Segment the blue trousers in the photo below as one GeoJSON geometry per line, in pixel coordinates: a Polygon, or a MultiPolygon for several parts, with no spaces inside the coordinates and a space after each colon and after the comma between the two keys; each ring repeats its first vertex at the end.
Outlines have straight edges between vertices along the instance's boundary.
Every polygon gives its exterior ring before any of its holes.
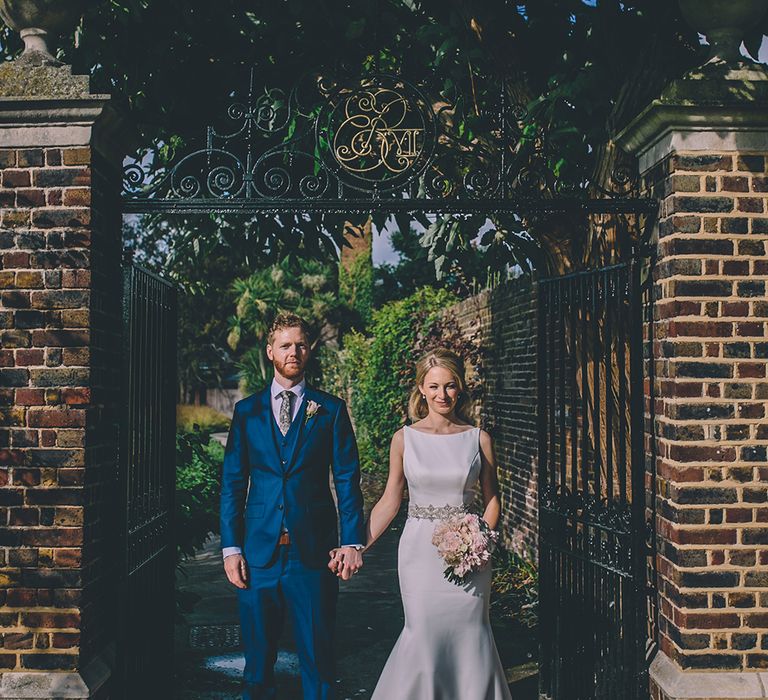
{"type": "Polygon", "coordinates": [[[263,568],[249,568],[249,587],[238,591],[242,638],[245,660],[244,679],[245,683],[244,700],[270,700],[276,697],[274,670],[280,637],[286,612],[290,615],[299,659],[304,700],[332,700],[334,696],[335,668],[333,651],[336,605],[338,593],[338,579],[326,568],[319,569],[309,568],[302,564],[293,545],[280,545],[269,565],[263,568]]]}

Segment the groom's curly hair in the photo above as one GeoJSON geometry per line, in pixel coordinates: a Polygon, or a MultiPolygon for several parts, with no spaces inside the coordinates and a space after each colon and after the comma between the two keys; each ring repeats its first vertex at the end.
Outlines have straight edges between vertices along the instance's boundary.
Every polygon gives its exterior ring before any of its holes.
{"type": "Polygon", "coordinates": [[[312,335],[310,326],[303,318],[296,314],[288,312],[281,312],[276,315],[269,329],[267,340],[268,344],[273,344],[275,333],[279,330],[299,327],[306,338],[309,345],[312,335]]]}

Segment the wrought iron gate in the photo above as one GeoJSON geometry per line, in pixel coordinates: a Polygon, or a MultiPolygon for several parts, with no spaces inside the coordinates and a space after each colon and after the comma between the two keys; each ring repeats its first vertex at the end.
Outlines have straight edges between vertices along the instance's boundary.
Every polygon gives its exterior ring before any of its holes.
{"type": "Polygon", "coordinates": [[[653,442],[645,431],[653,427],[652,362],[648,362],[652,318],[649,261],[634,261],[542,280],[539,286],[539,456],[541,689],[543,696],[555,700],[633,700],[648,697],[647,663],[653,650],[655,634],[655,597],[648,587],[656,578],[647,569],[653,566],[652,528],[654,503],[653,442]]]}
{"type": "Polygon", "coordinates": [[[176,331],[176,290],[169,282],[136,265],[125,265],[123,272],[123,328],[124,356],[123,379],[124,415],[121,422],[119,474],[123,553],[119,612],[120,622],[118,661],[118,698],[167,698],[172,696],[171,666],[175,609],[174,596],[175,551],[171,532],[175,471],[176,331]]]}
{"type": "MultiPolygon", "coordinates": [[[[335,244],[342,246],[341,225],[352,215],[372,216],[379,227],[391,214],[404,231],[414,218],[428,230],[434,223],[452,242],[460,226],[482,229],[494,218],[501,252],[532,260],[541,252],[531,231],[551,221],[556,232],[566,225],[588,227],[592,217],[619,220],[652,217],[659,204],[638,189],[639,181],[618,156],[614,173],[591,177],[593,144],[565,168],[558,145],[562,134],[548,116],[538,117],[516,102],[504,80],[486,76],[481,92],[470,68],[468,85],[426,74],[416,84],[399,75],[336,76],[312,73],[291,88],[262,87],[254,70],[246,90],[224,91],[236,95],[220,123],[209,125],[195,147],[166,164],[156,153],[143,150],[124,167],[123,213],[171,216],[201,214],[259,216],[290,232],[300,225],[336,233],[335,244]],[[458,116],[469,110],[471,130],[458,116]]],[[[645,671],[639,632],[654,615],[646,613],[643,481],[642,294],[639,265],[628,264],[541,283],[540,359],[541,617],[544,692],[557,700],[634,698],[645,671]],[[590,381],[597,390],[590,405],[590,381]]],[[[137,513],[130,509],[126,526],[128,551],[144,543],[128,564],[128,590],[137,594],[169,562],[167,523],[170,495],[137,513]]],[[[137,392],[151,392],[147,372],[173,359],[142,360],[132,346],[132,406],[146,406],[137,392]]],[[[174,445],[168,432],[159,442],[136,436],[152,456],[129,457],[124,470],[171,463],[172,455],[156,463],[161,445],[174,445]]],[[[152,427],[147,408],[138,408],[128,433],[139,436],[152,427]]],[[[144,504],[160,483],[144,481],[130,497],[144,504]]],[[[166,624],[160,597],[154,592],[154,611],[166,624]]],[[[608,249],[623,237],[612,237],[601,242],[608,249]]],[[[162,655],[149,653],[130,668],[162,655]]]]}

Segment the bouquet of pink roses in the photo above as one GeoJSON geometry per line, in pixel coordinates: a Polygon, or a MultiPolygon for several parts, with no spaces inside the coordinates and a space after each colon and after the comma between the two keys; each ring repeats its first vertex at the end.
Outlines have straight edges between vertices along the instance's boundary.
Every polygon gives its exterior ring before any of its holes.
{"type": "Polygon", "coordinates": [[[493,550],[498,539],[498,532],[493,530],[479,515],[468,513],[440,521],[435,528],[431,542],[436,546],[441,557],[447,565],[444,574],[447,580],[462,586],[470,573],[480,570],[490,561],[493,550]]]}

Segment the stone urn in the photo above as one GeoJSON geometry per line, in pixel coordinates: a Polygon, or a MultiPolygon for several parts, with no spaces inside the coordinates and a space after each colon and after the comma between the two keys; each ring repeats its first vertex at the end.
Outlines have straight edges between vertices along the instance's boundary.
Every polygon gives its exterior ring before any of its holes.
{"type": "Polygon", "coordinates": [[[693,29],[705,35],[710,45],[710,54],[706,64],[720,63],[732,66],[746,61],[740,52],[740,46],[744,37],[764,16],[768,10],[768,0],[678,0],[683,17],[693,29]]]}
{"type": "Polygon", "coordinates": [[[23,53],[17,60],[38,64],[48,64],[59,65],[48,48],[48,39],[50,35],[59,35],[74,28],[82,13],[86,0],[0,0],[0,16],[7,25],[19,33],[25,45],[23,53]]]}

